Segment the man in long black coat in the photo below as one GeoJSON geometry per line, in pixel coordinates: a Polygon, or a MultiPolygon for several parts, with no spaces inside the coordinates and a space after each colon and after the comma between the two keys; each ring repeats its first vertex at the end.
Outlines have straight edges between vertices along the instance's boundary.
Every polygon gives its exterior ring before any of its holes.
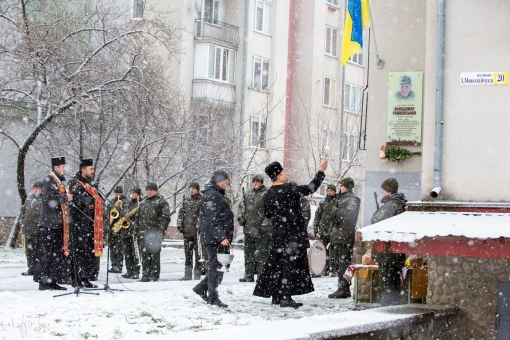
{"type": "Polygon", "coordinates": [[[325,177],[324,171],[327,167],[327,160],[323,160],[320,165],[319,170],[312,181],[307,185],[299,185],[288,183],[288,176],[279,162],[273,162],[266,167],[265,172],[272,179],[273,184],[264,197],[264,210],[265,216],[272,219],[272,247],[267,261],[259,277],[253,294],[262,297],[272,297],[272,304],[278,304],[282,307],[290,307],[297,308],[303,304],[294,301],[291,296],[305,294],[314,290],[307,263],[306,250],[309,246],[308,233],[301,210],[300,203],[301,197],[312,194],[319,188],[325,177]]]}
{"type": "Polygon", "coordinates": [[[92,182],[95,172],[92,159],[85,159],[80,162],[80,170],[69,183],[69,190],[72,195],[72,203],[70,206],[70,226],[74,265],[76,285],[91,288],[96,288],[98,287],[90,282],[97,274],[97,261],[96,257],[102,256],[102,247],[103,237],[102,232],[103,212],[98,210],[103,208],[103,201],[97,196],[97,184],[92,182]]]}
{"type": "Polygon", "coordinates": [[[64,184],[65,180],[65,168],[66,164],[65,157],[55,157],[51,159],[52,170],[48,176],[43,181],[41,213],[39,220],[39,230],[36,255],[34,275],[33,280],[39,283],[39,290],[65,290],[67,289],[56,284],[65,282],[69,274],[69,259],[68,240],[67,233],[64,222],[67,222],[67,203],[70,198],[66,193],[64,184]]]}
{"type": "Polygon", "coordinates": [[[218,306],[224,308],[229,307],[220,301],[217,289],[219,282],[222,279],[223,273],[217,271],[220,267],[217,257],[220,244],[226,249],[223,251],[229,253],[228,248],[233,236],[233,214],[230,207],[230,203],[225,196],[225,190],[229,182],[228,174],[222,170],[216,170],[213,174],[210,182],[206,183],[205,188],[202,192],[200,215],[200,227],[201,231],[200,236],[201,242],[205,247],[208,255],[209,263],[208,273],[200,283],[192,289],[197,294],[209,304],[218,306]]]}

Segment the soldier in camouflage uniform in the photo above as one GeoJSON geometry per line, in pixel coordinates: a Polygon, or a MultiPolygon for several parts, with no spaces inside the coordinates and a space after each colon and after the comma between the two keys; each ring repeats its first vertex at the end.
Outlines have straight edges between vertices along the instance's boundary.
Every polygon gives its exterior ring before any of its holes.
{"type": "MultiPolygon", "coordinates": [[[[383,306],[400,304],[402,299],[401,292],[401,283],[400,274],[405,262],[405,254],[392,253],[390,247],[384,252],[373,252],[372,256],[379,265],[379,283],[381,291],[381,305],[383,306]]],[[[373,215],[371,219],[371,225],[402,213],[404,212],[407,201],[403,193],[398,193],[398,183],[396,179],[392,178],[388,178],[381,185],[382,205],[373,215]]]]}
{"type": "Polygon", "coordinates": [[[326,252],[327,260],[324,276],[327,276],[331,270],[331,273],[336,272],[334,262],[331,256],[332,252],[332,245],[330,239],[331,231],[335,222],[334,214],[336,205],[336,187],[331,184],[327,186],[326,197],[320,202],[315,214],[313,225],[314,229],[314,235],[322,241],[327,250],[326,252]]]}
{"type": "Polygon", "coordinates": [[[183,234],[184,238],[185,266],[185,275],[179,280],[183,281],[192,279],[192,273],[194,279],[199,281],[203,267],[199,261],[200,259],[197,248],[202,246],[197,238],[198,234],[199,226],[200,204],[202,195],[200,193],[200,187],[198,183],[193,182],[189,186],[190,196],[191,197],[184,199],[182,207],[179,212],[177,222],[177,229],[183,234]],[[195,253],[195,265],[193,269],[193,253],[195,253]]]}
{"type": "Polygon", "coordinates": [[[240,225],[244,227],[244,244],[245,266],[245,274],[243,278],[239,279],[240,282],[254,282],[254,274],[259,275],[267,259],[271,245],[271,220],[264,217],[264,208],[263,197],[267,189],[263,183],[263,175],[258,174],[252,178],[252,185],[253,189],[245,193],[239,205],[238,212],[238,221],[240,225]]]}
{"type": "Polygon", "coordinates": [[[158,188],[157,184],[153,182],[149,182],[146,187],[146,198],[140,204],[140,206],[135,216],[136,233],[141,257],[142,267],[142,277],[140,282],[158,281],[160,274],[160,257],[162,242],[170,221],[170,214],[169,205],[162,195],[158,194],[158,188]]]}
{"type": "Polygon", "coordinates": [[[128,219],[130,224],[128,228],[119,229],[118,236],[120,238],[121,252],[124,261],[125,260],[127,272],[121,276],[125,278],[132,279],[138,279],[140,270],[139,259],[137,256],[137,251],[135,243],[135,232],[137,228],[135,220],[136,213],[141,205],[141,190],[137,185],[130,190],[130,197],[124,202],[123,209],[121,216],[126,217],[130,216],[128,219]],[[135,215],[131,213],[136,209],[135,215]]]}
{"type": "Polygon", "coordinates": [[[108,243],[110,251],[111,268],[107,270],[111,273],[122,273],[123,263],[122,240],[119,234],[113,232],[111,229],[116,221],[117,221],[124,216],[122,212],[124,206],[126,201],[126,196],[123,195],[123,188],[120,186],[116,186],[114,189],[114,199],[110,203],[107,209],[105,215],[108,222],[108,227],[109,231],[108,238],[108,243]],[[118,201],[122,201],[121,209],[120,207],[119,212],[119,217],[113,221],[111,225],[109,224],[110,219],[110,213],[112,209],[118,201]]]}
{"type": "Polygon", "coordinates": [[[42,199],[42,192],[43,182],[38,181],[33,184],[32,193],[26,200],[21,210],[21,213],[19,218],[19,222],[21,226],[24,239],[24,246],[27,262],[28,270],[22,273],[23,276],[28,276],[33,275],[35,267],[35,259],[39,229],[38,225],[41,211],[42,199]]]}
{"type": "Polygon", "coordinates": [[[329,298],[347,298],[351,297],[350,290],[350,284],[343,276],[343,274],[351,263],[355,238],[356,227],[360,206],[360,199],[354,195],[352,191],[355,185],[354,181],[350,178],[343,178],[339,183],[339,189],[340,193],[337,197],[336,207],[334,212],[336,221],[333,226],[330,237],[333,245],[333,257],[336,264],[338,274],[338,289],[333,293],[328,295],[329,298]]]}

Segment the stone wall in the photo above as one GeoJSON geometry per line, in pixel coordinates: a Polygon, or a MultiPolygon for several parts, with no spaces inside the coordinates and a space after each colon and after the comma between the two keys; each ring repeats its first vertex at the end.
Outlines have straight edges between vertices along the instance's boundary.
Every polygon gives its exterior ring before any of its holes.
{"type": "Polygon", "coordinates": [[[461,316],[445,326],[444,331],[460,339],[495,339],[495,329],[498,293],[498,283],[510,281],[510,260],[433,256],[429,256],[429,270],[428,277],[429,281],[427,295],[427,304],[448,306],[453,307],[457,306],[461,308],[461,316]]]}

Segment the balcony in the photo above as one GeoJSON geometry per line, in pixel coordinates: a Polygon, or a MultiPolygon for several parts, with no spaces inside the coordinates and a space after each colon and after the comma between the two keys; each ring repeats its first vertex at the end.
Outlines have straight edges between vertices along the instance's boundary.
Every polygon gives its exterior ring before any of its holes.
{"type": "Polygon", "coordinates": [[[192,101],[208,102],[217,105],[230,107],[234,106],[235,102],[235,85],[231,84],[223,83],[212,80],[206,79],[194,79],[192,82],[192,101]]]}
{"type": "Polygon", "coordinates": [[[240,38],[239,37],[238,27],[224,23],[218,21],[213,19],[204,18],[196,20],[195,41],[206,42],[210,42],[216,44],[223,45],[224,47],[231,48],[237,50],[240,38]]]}

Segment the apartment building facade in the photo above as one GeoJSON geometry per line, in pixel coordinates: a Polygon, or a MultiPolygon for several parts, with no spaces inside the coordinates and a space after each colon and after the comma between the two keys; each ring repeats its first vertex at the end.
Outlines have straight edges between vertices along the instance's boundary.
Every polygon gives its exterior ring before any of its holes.
{"type": "MultiPolygon", "coordinates": [[[[207,100],[229,109],[238,129],[239,157],[245,170],[244,182],[249,184],[252,174],[261,173],[268,162],[278,160],[291,170],[291,178],[297,182],[307,181],[317,169],[319,160],[327,153],[330,161],[326,183],[335,183],[341,178],[347,176],[353,177],[357,183],[356,192],[362,192],[364,152],[359,150],[362,96],[366,75],[367,56],[362,52],[352,58],[345,68],[339,64],[343,28],[345,1],[335,0],[304,1],[254,0],[247,1],[199,0],[179,2],[178,6],[169,7],[176,27],[181,27],[181,52],[173,77],[189,95],[190,102],[207,100]]],[[[325,184],[320,193],[325,194],[325,184]]]]}

